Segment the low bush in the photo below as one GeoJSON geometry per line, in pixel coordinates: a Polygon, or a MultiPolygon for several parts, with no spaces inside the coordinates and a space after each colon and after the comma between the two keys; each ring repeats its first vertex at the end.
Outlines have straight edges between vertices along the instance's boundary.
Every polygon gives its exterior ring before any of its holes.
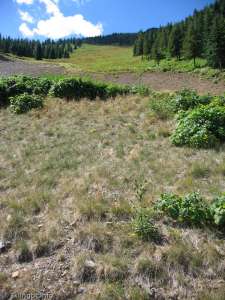
{"type": "Polygon", "coordinates": [[[214,223],[219,226],[224,226],[225,224],[225,197],[224,195],[220,197],[215,198],[210,207],[210,208],[214,223]]]}
{"type": "Polygon", "coordinates": [[[178,117],[178,123],[174,133],[171,138],[172,138],[172,143],[177,146],[181,146],[186,145],[195,148],[209,148],[214,146],[219,143],[224,142],[225,138],[225,106],[221,106],[214,103],[207,105],[202,105],[190,111],[180,113],[178,117]]]}
{"type": "Polygon", "coordinates": [[[104,99],[111,97],[116,97],[117,95],[121,95],[129,93],[129,88],[125,86],[121,86],[117,85],[101,83],[96,82],[79,78],[68,78],[66,79],[62,79],[55,83],[51,89],[51,95],[61,98],[65,98],[69,100],[73,99],[78,100],[82,98],[87,98],[93,100],[97,98],[104,99]]]}
{"type": "Polygon", "coordinates": [[[160,211],[168,215],[174,219],[178,219],[179,218],[180,210],[182,199],[180,196],[173,194],[162,194],[160,200],[156,203],[155,208],[158,211],[160,211]]]}
{"type": "Polygon", "coordinates": [[[140,85],[142,84],[138,85],[135,85],[130,88],[130,93],[135,94],[139,94],[141,96],[149,96],[152,92],[150,88],[144,85],[140,85]]]}
{"type": "Polygon", "coordinates": [[[147,209],[143,208],[142,209],[138,209],[135,216],[133,220],[133,227],[135,234],[143,240],[146,241],[158,241],[160,236],[158,230],[155,226],[151,220],[151,214],[147,209]]]}
{"type": "Polygon", "coordinates": [[[11,111],[17,114],[25,113],[32,109],[37,108],[42,108],[43,106],[43,98],[40,96],[34,95],[30,95],[27,93],[26,93],[12,97],[10,97],[10,107],[11,111]]]}
{"type": "Polygon", "coordinates": [[[164,120],[170,119],[170,118],[174,116],[174,113],[173,104],[171,100],[171,96],[167,94],[161,94],[163,95],[157,94],[152,97],[151,98],[149,103],[150,107],[150,108],[159,119],[164,120]]]}
{"type": "Polygon", "coordinates": [[[49,90],[53,83],[54,82],[50,80],[45,78],[35,78],[27,76],[13,76],[3,79],[3,81],[7,88],[7,96],[10,97],[24,93],[26,93],[40,95],[46,96],[48,94],[49,90]]]}
{"type": "Polygon", "coordinates": [[[26,93],[31,95],[33,94],[43,96],[47,96],[50,89],[53,83],[53,81],[45,78],[35,78],[27,76],[9,76],[11,77],[1,78],[0,81],[0,107],[2,106],[6,106],[10,104],[9,98],[12,97],[20,95],[26,93]]]}
{"type": "Polygon", "coordinates": [[[183,222],[192,225],[201,225],[206,224],[211,222],[211,215],[210,210],[204,199],[197,193],[193,193],[185,196],[186,197],[182,197],[172,194],[163,194],[160,200],[156,203],[155,208],[159,211],[179,221],[179,222],[183,222]]]}
{"type": "Polygon", "coordinates": [[[190,109],[192,109],[202,104],[202,105],[206,105],[210,103],[211,102],[213,97],[209,95],[201,96],[199,96],[196,92],[196,91],[185,89],[181,91],[175,94],[177,95],[172,99],[173,108],[175,112],[182,111],[186,111],[190,109]]]}
{"type": "Polygon", "coordinates": [[[8,103],[7,88],[7,87],[4,81],[0,80],[0,107],[6,106],[8,103]]]}

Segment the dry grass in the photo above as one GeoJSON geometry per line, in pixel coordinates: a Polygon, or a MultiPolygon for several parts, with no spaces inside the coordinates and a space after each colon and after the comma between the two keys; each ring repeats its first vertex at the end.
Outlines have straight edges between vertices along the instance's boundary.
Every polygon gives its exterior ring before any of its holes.
{"type": "Polygon", "coordinates": [[[151,111],[148,98],[132,96],[115,100],[90,102],[85,100],[77,103],[66,103],[57,99],[49,99],[43,111],[34,111],[22,116],[14,116],[7,110],[0,110],[0,236],[12,241],[12,248],[10,252],[0,256],[0,284],[4,280],[4,284],[11,293],[18,291],[49,291],[49,286],[57,299],[72,299],[77,292],[77,288],[73,283],[77,276],[82,279],[84,259],[92,260],[97,265],[90,282],[83,282],[84,292],[78,294],[77,299],[148,299],[149,295],[168,299],[168,295],[189,299],[198,295],[204,287],[223,286],[225,278],[225,265],[224,240],[209,230],[203,229],[174,228],[171,224],[158,224],[167,241],[161,245],[141,241],[133,234],[130,222],[133,215],[133,204],[140,196],[145,205],[149,206],[164,192],[188,193],[199,190],[207,199],[224,191],[224,150],[195,150],[173,147],[168,137],[175,123],[168,117],[162,119],[151,111]],[[16,255],[21,239],[33,256],[34,261],[20,265],[16,260],[16,255]],[[11,273],[19,269],[20,275],[16,285],[12,284],[11,273]],[[139,195],[144,184],[144,194],[139,195]],[[67,285],[66,295],[63,284],[67,285]]]}

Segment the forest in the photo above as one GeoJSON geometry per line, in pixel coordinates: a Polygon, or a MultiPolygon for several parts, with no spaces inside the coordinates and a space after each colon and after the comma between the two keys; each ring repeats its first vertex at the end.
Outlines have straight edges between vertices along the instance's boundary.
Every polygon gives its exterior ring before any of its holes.
{"type": "Polygon", "coordinates": [[[91,37],[82,39],[81,41],[84,43],[96,45],[108,45],[127,46],[133,46],[138,36],[138,34],[136,33],[114,33],[112,34],[103,36],[91,37]]]}
{"type": "Polygon", "coordinates": [[[155,59],[159,65],[161,59],[168,57],[176,57],[178,61],[183,57],[194,60],[194,65],[196,65],[196,58],[201,57],[206,58],[209,66],[215,68],[219,68],[221,69],[225,67],[225,0],[218,0],[213,4],[200,11],[195,10],[192,16],[188,17],[183,21],[175,24],[169,24],[163,27],[150,29],[145,32],[140,32],[134,44],[134,56],[142,56],[148,59],[155,59]]]}
{"type": "Polygon", "coordinates": [[[40,60],[44,58],[47,59],[69,58],[71,53],[75,50],[81,45],[81,41],[74,38],[66,39],[62,39],[55,41],[49,39],[42,42],[34,40],[22,39],[15,39],[8,37],[3,37],[0,33],[0,52],[6,53],[10,53],[22,57],[31,57],[37,59],[35,60],[40,60]]]}

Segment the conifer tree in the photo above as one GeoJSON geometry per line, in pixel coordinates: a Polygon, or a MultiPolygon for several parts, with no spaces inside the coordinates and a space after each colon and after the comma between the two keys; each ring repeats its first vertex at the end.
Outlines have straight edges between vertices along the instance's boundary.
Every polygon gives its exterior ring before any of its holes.
{"type": "Polygon", "coordinates": [[[217,16],[214,20],[210,34],[210,35],[207,47],[207,51],[206,55],[209,66],[216,68],[220,68],[221,69],[225,67],[225,21],[223,17],[221,16],[217,16]]]}
{"type": "Polygon", "coordinates": [[[177,60],[180,60],[181,56],[182,44],[182,33],[180,27],[180,26],[176,25],[178,26],[174,26],[171,32],[169,39],[169,44],[168,46],[170,55],[177,58],[177,60]]]}
{"type": "Polygon", "coordinates": [[[42,50],[41,43],[37,42],[37,43],[34,50],[34,58],[37,60],[41,60],[42,58],[42,50]]]}
{"type": "Polygon", "coordinates": [[[200,50],[200,46],[199,37],[196,29],[193,23],[190,23],[187,31],[183,45],[183,49],[185,57],[194,60],[194,66],[196,66],[196,58],[201,55],[200,50]]]}

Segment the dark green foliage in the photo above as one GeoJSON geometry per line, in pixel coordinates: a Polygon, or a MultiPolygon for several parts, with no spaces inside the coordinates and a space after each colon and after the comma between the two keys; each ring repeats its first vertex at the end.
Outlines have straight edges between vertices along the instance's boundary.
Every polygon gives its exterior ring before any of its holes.
{"type": "Polygon", "coordinates": [[[225,20],[223,16],[218,16],[213,20],[213,24],[211,29],[207,46],[206,56],[209,66],[216,68],[220,68],[221,69],[225,67],[225,20]]]}
{"type": "Polygon", "coordinates": [[[17,114],[25,113],[32,109],[37,108],[42,108],[43,106],[43,99],[41,96],[35,95],[29,95],[28,93],[24,93],[19,95],[11,97],[10,98],[10,107],[11,111],[17,114]]]}
{"type": "Polygon", "coordinates": [[[182,31],[180,26],[174,26],[171,32],[169,39],[169,44],[168,46],[171,57],[175,57],[179,60],[181,58],[181,54],[182,48],[183,38],[182,31]]]}
{"type": "Polygon", "coordinates": [[[198,32],[197,27],[192,23],[190,23],[184,41],[183,48],[185,58],[194,59],[194,66],[197,57],[201,56],[200,47],[200,32],[198,32]]]}
{"type": "Polygon", "coordinates": [[[41,43],[39,42],[37,42],[35,46],[34,53],[34,58],[37,60],[41,60],[43,56],[41,43]]]}
{"type": "Polygon", "coordinates": [[[222,197],[217,197],[212,203],[210,207],[211,213],[215,224],[219,226],[224,226],[225,224],[225,196],[220,196],[222,197]]]}
{"type": "Polygon", "coordinates": [[[174,111],[173,102],[171,98],[168,94],[156,94],[151,97],[150,100],[149,104],[151,109],[158,118],[162,120],[166,120],[172,118],[174,115],[174,111]]]}
{"type": "Polygon", "coordinates": [[[200,11],[195,11],[192,16],[188,17],[183,21],[175,24],[169,24],[163,27],[157,28],[153,28],[139,34],[134,44],[134,56],[143,55],[148,58],[152,58],[156,60],[159,65],[161,57],[169,57],[167,56],[176,57],[179,61],[183,56],[186,58],[194,59],[194,66],[196,66],[195,61],[197,57],[203,57],[207,58],[209,66],[219,68],[225,68],[225,19],[224,6],[225,8],[224,0],[217,0],[216,2],[206,7],[200,11]]]}
{"type": "Polygon", "coordinates": [[[25,93],[38,95],[45,96],[47,95],[53,83],[53,81],[45,78],[36,78],[25,76],[10,76],[12,77],[2,78],[0,80],[0,107],[3,106],[7,106],[9,103],[9,98],[15,96],[25,93]]]}
{"type": "Polygon", "coordinates": [[[49,59],[55,59],[64,57],[65,58],[69,58],[70,54],[79,47],[82,43],[82,41],[74,38],[67,39],[55,41],[49,39],[42,42],[33,40],[23,39],[13,39],[9,37],[4,37],[0,35],[0,51],[4,53],[11,53],[18,56],[32,57],[37,60],[41,60],[42,58],[49,59]]]}
{"type": "Polygon", "coordinates": [[[43,96],[47,95],[51,87],[52,83],[52,81],[48,79],[42,78],[36,78],[25,76],[13,76],[15,77],[10,77],[6,79],[6,82],[8,91],[8,95],[9,97],[23,93],[33,93],[39,95],[43,95],[43,96]]]}
{"type": "Polygon", "coordinates": [[[160,236],[158,230],[155,226],[151,220],[151,212],[150,212],[146,209],[142,208],[144,209],[138,209],[136,213],[135,217],[133,221],[133,227],[134,231],[137,235],[139,237],[143,240],[146,241],[155,241],[159,240],[160,236]]]}
{"type": "Polygon", "coordinates": [[[111,45],[126,46],[130,46],[134,45],[134,43],[137,37],[137,33],[114,33],[110,35],[109,35],[93,37],[84,38],[80,40],[82,43],[86,43],[96,45],[111,45]]]}
{"type": "Polygon", "coordinates": [[[190,111],[180,113],[178,119],[178,123],[175,131],[172,137],[172,142],[177,146],[181,146],[185,145],[196,148],[206,148],[213,147],[219,143],[224,142],[225,138],[225,107],[223,106],[216,105],[213,103],[208,105],[202,105],[190,111]]]}
{"type": "Polygon", "coordinates": [[[161,199],[156,203],[155,208],[157,210],[162,212],[166,214],[174,219],[178,219],[179,218],[180,210],[182,199],[180,196],[173,194],[163,194],[162,196],[161,194],[161,199]]]}
{"type": "Polygon", "coordinates": [[[185,111],[192,109],[197,106],[201,104],[205,105],[210,103],[212,101],[212,97],[208,95],[204,96],[199,96],[196,92],[196,91],[185,89],[177,93],[176,94],[176,95],[172,100],[171,102],[173,106],[174,111],[177,112],[182,110],[185,111]]]}
{"type": "Polygon", "coordinates": [[[133,54],[135,55],[133,56],[139,56],[145,54],[143,53],[144,51],[144,36],[143,32],[140,32],[138,35],[138,37],[136,41],[135,41],[133,54]]]}
{"type": "Polygon", "coordinates": [[[201,225],[206,224],[211,222],[211,217],[210,210],[205,201],[198,193],[193,193],[182,197],[172,194],[163,194],[160,199],[156,204],[155,208],[159,211],[164,213],[174,219],[188,224],[198,226],[196,225],[201,225]]]}
{"type": "Polygon", "coordinates": [[[7,88],[7,86],[4,81],[0,80],[0,107],[5,106],[8,104],[7,88]]]}
{"type": "Polygon", "coordinates": [[[99,97],[99,98],[104,100],[109,97],[114,97],[117,95],[121,95],[126,94],[130,91],[128,87],[124,87],[117,85],[108,84],[95,82],[78,78],[71,78],[69,79],[64,79],[60,80],[54,84],[51,90],[51,94],[56,97],[69,99],[67,100],[73,99],[78,100],[82,98],[87,98],[93,100],[99,97]]]}

